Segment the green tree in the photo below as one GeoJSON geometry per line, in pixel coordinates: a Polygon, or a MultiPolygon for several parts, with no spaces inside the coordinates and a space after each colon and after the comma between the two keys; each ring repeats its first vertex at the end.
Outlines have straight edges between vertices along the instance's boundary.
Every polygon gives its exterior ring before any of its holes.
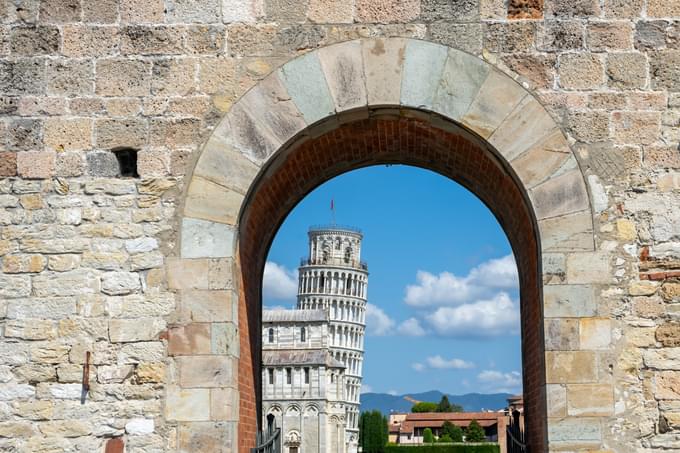
{"type": "Polygon", "coordinates": [[[362,448],[362,451],[368,453],[383,453],[386,444],[388,439],[388,432],[387,419],[383,416],[381,412],[377,411],[364,412],[360,415],[359,426],[360,431],[359,436],[359,444],[362,448]]]}
{"type": "Polygon", "coordinates": [[[424,443],[433,443],[434,441],[434,437],[431,429],[429,428],[425,428],[423,432],[423,439],[424,443]]]}
{"type": "Polygon", "coordinates": [[[447,420],[442,426],[442,434],[450,437],[453,442],[463,442],[463,430],[458,426],[454,424],[447,420]]]}
{"type": "Polygon", "coordinates": [[[463,410],[462,406],[455,404],[450,403],[447,395],[443,395],[441,399],[436,408],[436,412],[448,413],[449,412],[462,412],[463,410]]]}
{"type": "Polygon", "coordinates": [[[467,427],[466,434],[466,441],[471,442],[482,442],[486,440],[485,432],[478,422],[474,418],[467,427]]]}
{"type": "Polygon", "coordinates": [[[438,441],[438,442],[443,443],[448,443],[452,442],[452,441],[451,437],[447,434],[445,434],[441,436],[440,437],[438,441]]]}
{"type": "Polygon", "coordinates": [[[437,412],[437,407],[439,406],[435,403],[431,402],[418,402],[412,406],[411,411],[413,413],[436,412],[437,412]]]}

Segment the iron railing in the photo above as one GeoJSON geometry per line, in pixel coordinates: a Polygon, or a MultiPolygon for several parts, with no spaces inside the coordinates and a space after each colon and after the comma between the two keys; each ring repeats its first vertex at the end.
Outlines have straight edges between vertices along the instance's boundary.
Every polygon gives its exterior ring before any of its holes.
{"type": "Polygon", "coordinates": [[[520,422],[520,413],[514,410],[507,427],[507,453],[526,453],[527,449],[524,432],[520,422]]]}
{"type": "Polygon", "coordinates": [[[344,259],[334,259],[332,258],[325,261],[321,259],[314,260],[316,259],[301,258],[300,262],[300,266],[321,265],[333,267],[338,267],[359,268],[363,270],[368,270],[368,266],[366,262],[362,261],[352,260],[344,261],[344,259]]]}
{"type": "Polygon", "coordinates": [[[280,428],[277,428],[274,416],[271,414],[267,416],[267,429],[257,432],[256,447],[251,449],[251,453],[281,453],[281,432],[280,428]]]}

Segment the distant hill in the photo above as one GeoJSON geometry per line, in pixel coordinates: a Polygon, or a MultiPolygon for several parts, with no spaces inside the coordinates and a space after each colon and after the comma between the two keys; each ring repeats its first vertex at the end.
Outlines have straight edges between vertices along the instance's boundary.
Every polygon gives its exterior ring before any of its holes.
{"type": "MultiPolygon", "coordinates": [[[[386,415],[392,412],[409,412],[414,403],[413,400],[422,401],[439,402],[444,393],[434,390],[421,393],[413,393],[401,395],[393,395],[381,393],[365,393],[361,394],[361,411],[378,410],[386,415]]],[[[507,398],[513,395],[506,393],[488,394],[470,393],[463,395],[447,395],[451,403],[461,405],[465,411],[498,410],[507,407],[507,398]]]]}

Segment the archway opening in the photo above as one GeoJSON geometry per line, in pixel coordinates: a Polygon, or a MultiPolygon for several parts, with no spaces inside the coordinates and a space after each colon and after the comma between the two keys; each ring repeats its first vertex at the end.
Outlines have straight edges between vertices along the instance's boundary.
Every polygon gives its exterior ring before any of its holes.
{"type": "Polygon", "coordinates": [[[312,127],[308,134],[273,157],[251,189],[241,216],[239,231],[239,254],[242,280],[240,284],[239,325],[241,332],[241,356],[239,366],[240,414],[239,437],[242,448],[250,446],[260,415],[261,291],[262,274],[270,245],[279,227],[289,213],[302,198],[321,183],[348,171],[372,165],[398,163],[429,169],[460,183],[486,204],[496,217],[509,239],[519,271],[523,378],[527,441],[533,451],[544,451],[547,445],[543,324],[541,297],[541,275],[537,224],[526,194],[512,171],[485,141],[452,123],[432,115],[411,111],[386,110],[371,117],[339,124],[336,119],[312,127]]]}

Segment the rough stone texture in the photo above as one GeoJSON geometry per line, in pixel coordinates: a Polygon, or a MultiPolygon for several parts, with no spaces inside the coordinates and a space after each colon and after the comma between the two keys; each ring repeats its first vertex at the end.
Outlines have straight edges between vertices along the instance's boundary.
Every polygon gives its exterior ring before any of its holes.
{"type": "MultiPolygon", "coordinates": [[[[179,384],[214,385],[168,356],[168,327],[239,321],[238,296],[230,271],[234,228],[211,222],[236,222],[235,210],[266,157],[305,124],[280,128],[265,114],[267,92],[278,102],[293,104],[309,124],[354,103],[338,103],[340,80],[313,54],[299,60],[303,76],[279,75],[285,93],[259,84],[249,110],[231,113],[238,136],[218,127],[214,152],[206,147],[195,170],[192,163],[225,112],[252,87],[287,61],[320,47],[360,38],[368,104],[396,107],[401,97],[405,41],[386,37],[414,37],[460,48],[486,61],[526,85],[563,132],[531,145],[511,161],[540,204],[541,245],[552,256],[543,302],[548,332],[562,332],[547,342],[548,388],[548,434],[556,448],[566,451],[670,451],[679,448],[677,319],[679,298],[677,242],[680,234],[677,171],[680,167],[678,112],[680,105],[680,43],[678,2],[657,0],[557,0],[533,1],[373,1],[119,0],[48,0],[44,1],[0,1],[0,256],[0,371],[1,418],[0,449],[11,451],[100,451],[115,438],[130,451],[218,451],[217,446],[235,452],[238,409],[215,404],[230,392],[221,387],[180,389],[179,384]],[[186,227],[186,237],[177,237],[189,173],[208,181],[189,200],[204,199],[209,187],[227,188],[233,199],[209,200],[191,221],[211,228],[186,227]],[[138,148],[141,179],[117,180],[118,165],[110,151],[119,147],[138,148]],[[589,174],[587,192],[572,198],[572,184],[554,184],[560,190],[542,191],[541,186],[578,168],[589,174]],[[91,352],[91,391],[82,407],[79,377],[87,350],[91,352]],[[269,141],[262,147],[247,139],[253,127],[266,133],[269,141]]],[[[487,80],[489,68],[474,56],[450,51],[431,102],[436,111],[467,122],[475,132],[490,138],[502,124],[532,125],[514,110],[523,103],[519,84],[487,80]]],[[[234,370],[208,359],[198,369],[226,376],[234,370]]]]}

